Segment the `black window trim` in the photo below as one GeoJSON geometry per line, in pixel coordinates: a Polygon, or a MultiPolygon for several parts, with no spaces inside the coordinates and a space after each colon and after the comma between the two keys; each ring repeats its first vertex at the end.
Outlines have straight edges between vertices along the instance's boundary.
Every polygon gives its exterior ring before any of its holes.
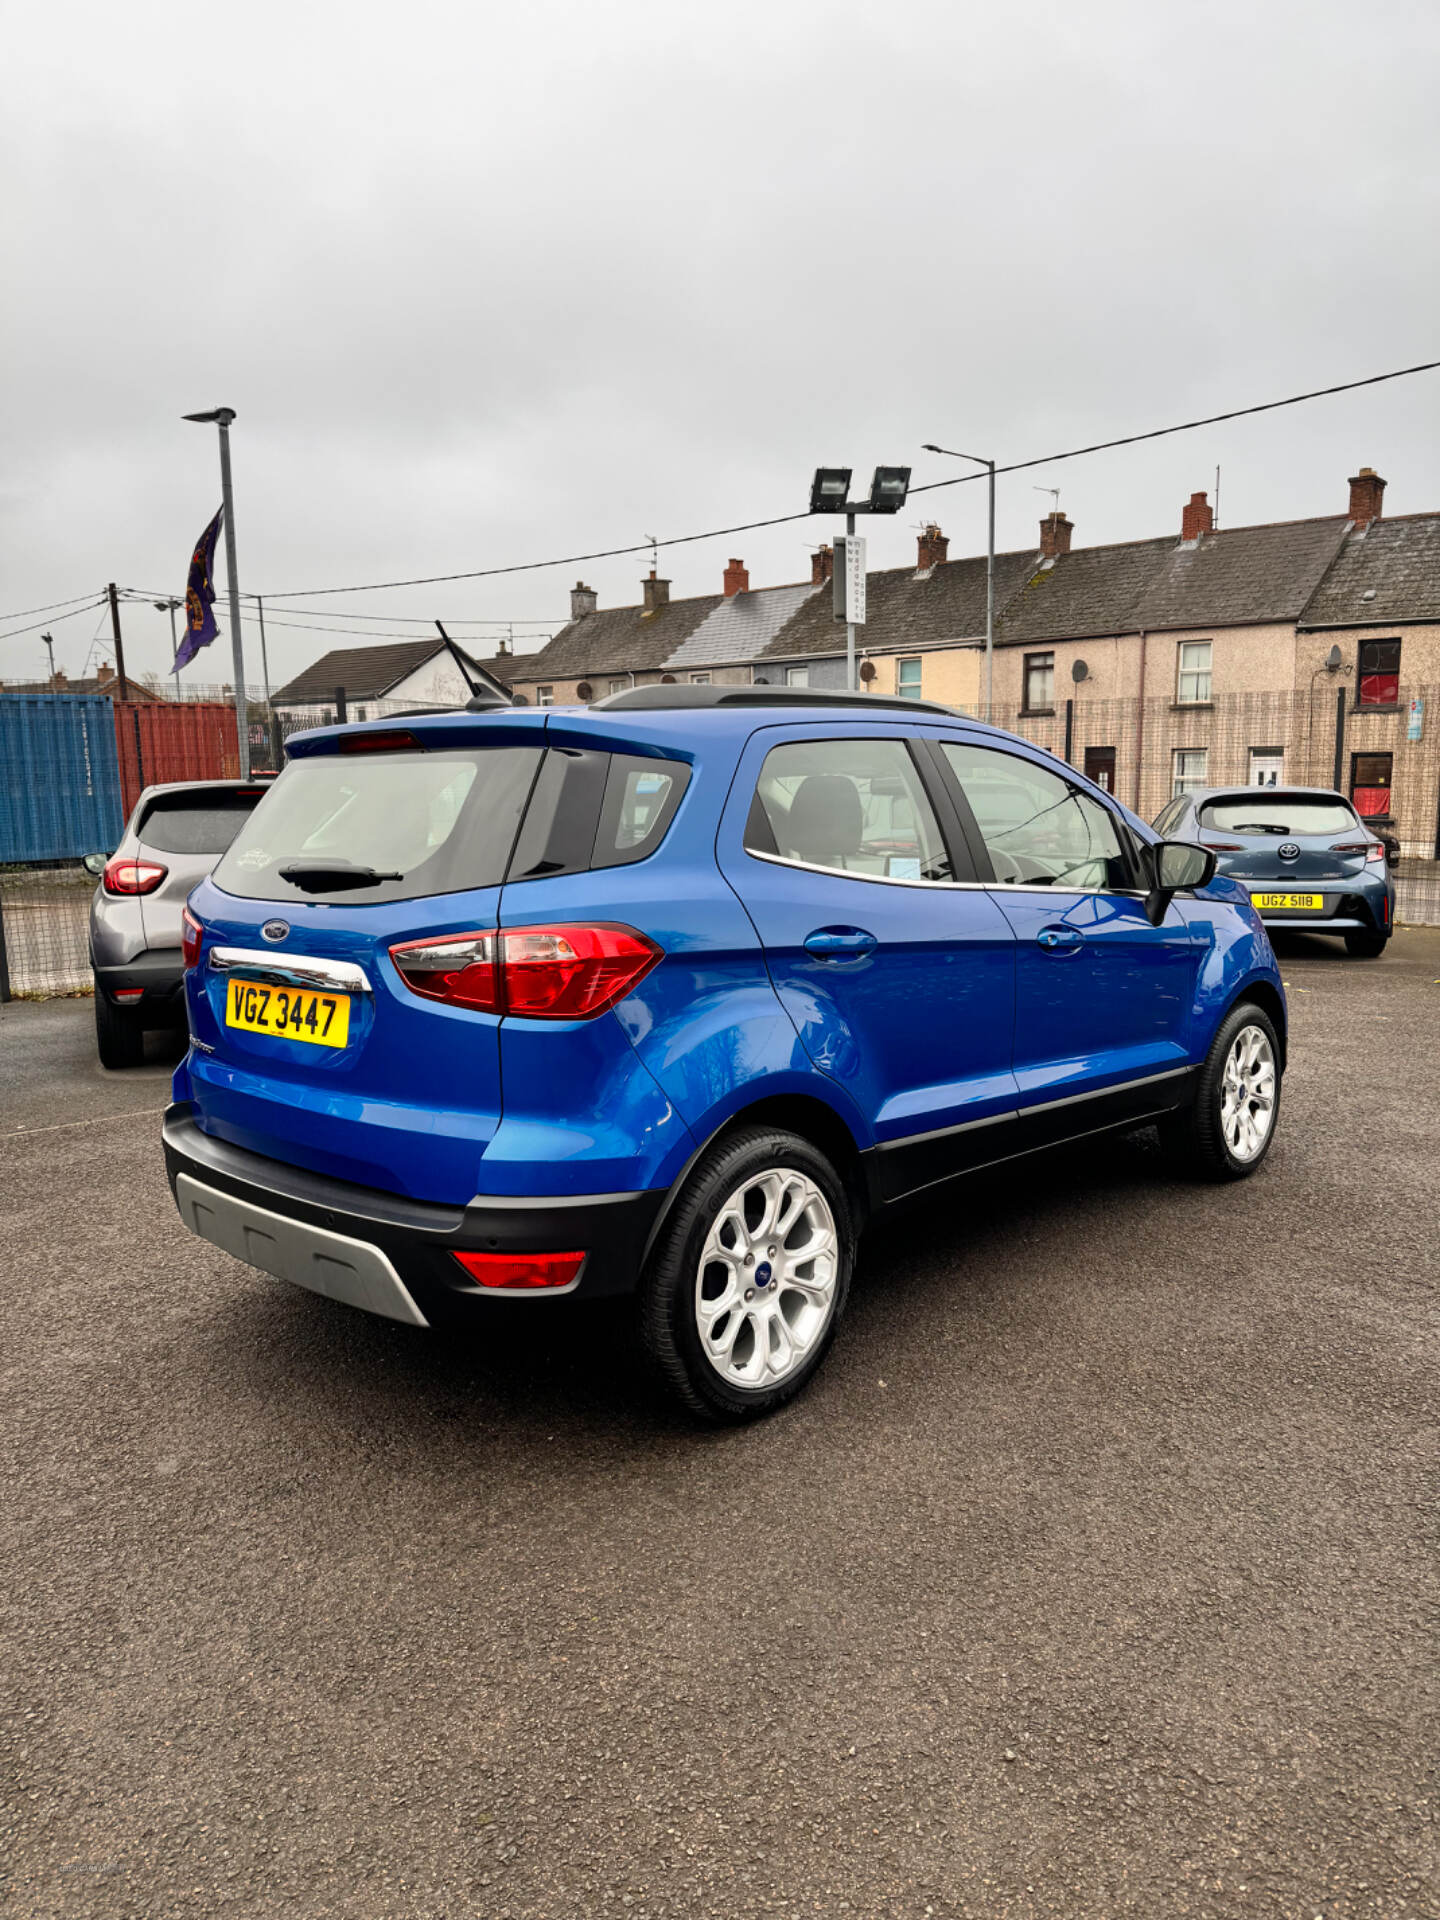
{"type": "Polygon", "coordinates": [[[799,732],[766,745],[757,767],[742,835],[742,850],[748,857],[796,870],[819,873],[861,883],[929,889],[976,888],[984,884],[978,877],[972,846],[948,792],[944,772],[923,749],[934,744],[930,736],[905,733],[827,734],[815,735],[799,732]],[[759,780],[771,753],[792,745],[844,745],[850,741],[869,744],[878,740],[899,746],[907,752],[932,812],[951,870],[951,878],[939,880],[864,873],[793,859],[779,853],[771,824],[759,795],[759,780]],[[752,828],[759,826],[776,852],[751,846],[752,828]]]}

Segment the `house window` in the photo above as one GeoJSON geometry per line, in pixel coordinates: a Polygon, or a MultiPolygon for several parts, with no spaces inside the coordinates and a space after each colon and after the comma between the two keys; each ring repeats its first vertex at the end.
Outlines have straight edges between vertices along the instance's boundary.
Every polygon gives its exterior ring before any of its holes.
{"type": "Polygon", "coordinates": [[[789,686],[805,687],[809,685],[809,666],[791,666],[786,669],[785,684],[789,686]]]}
{"type": "Polygon", "coordinates": [[[690,685],[709,685],[711,679],[710,672],[692,672],[689,676],[690,685]]]}
{"type": "Polygon", "coordinates": [[[623,676],[609,679],[608,686],[608,691],[611,696],[626,690],[628,682],[623,676]]]}
{"type": "Polygon", "coordinates": [[[1391,787],[1393,767],[1393,755],[1389,753],[1352,754],[1351,771],[1351,798],[1358,813],[1365,818],[1389,817],[1391,813],[1391,787]]]}
{"type": "Polygon", "coordinates": [[[355,719],[360,722],[366,721],[368,717],[367,707],[360,705],[355,711],[355,719]]]}
{"type": "Polygon", "coordinates": [[[922,660],[918,657],[898,659],[897,666],[896,691],[900,696],[920,698],[922,689],[922,660]]]}
{"type": "Polygon", "coordinates": [[[1173,772],[1172,795],[1177,798],[1185,794],[1203,789],[1207,784],[1208,748],[1174,750],[1172,756],[1173,772]]]}
{"type": "Polygon", "coordinates": [[[1022,713],[1045,713],[1054,710],[1054,652],[1028,654],[1024,656],[1023,700],[1022,713]]]}
{"type": "Polygon", "coordinates": [[[1211,699],[1212,679],[1212,641],[1181,642],[1178,649],[1177,703],[1184,705],[1208,703],[1211,699]]]}
{"type": "Polygon", "coordinates": [[[554,703],[553,686],[536,686],[536,706],[547,707],[554,703]]]}
{"type": "Polygon", "coordinates": [[[1359,646],[1357,671],[1358,685],[1357,706],[1395,706],[1399,700],[1399,681],[1401,641],[1393,639],[1362,641],[1359,646]]]}

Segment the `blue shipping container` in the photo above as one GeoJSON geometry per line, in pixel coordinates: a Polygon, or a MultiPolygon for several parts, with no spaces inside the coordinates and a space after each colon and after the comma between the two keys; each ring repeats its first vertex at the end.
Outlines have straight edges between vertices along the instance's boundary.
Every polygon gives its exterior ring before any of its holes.
{"type": "Polygon", "coordinates": [[[0,863],[80,858],[91,852],[111,852],[120,839],[124,824],[112,702],[101,695],[0,694],[0,863]]]}

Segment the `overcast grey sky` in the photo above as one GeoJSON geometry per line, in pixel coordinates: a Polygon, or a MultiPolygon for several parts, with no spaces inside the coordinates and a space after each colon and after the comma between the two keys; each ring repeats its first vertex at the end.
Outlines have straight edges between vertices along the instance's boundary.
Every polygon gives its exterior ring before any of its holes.
{"type": "MultiPolygon", "coordinates": [[[[1440,9],[1428,0],[1215,0],[1203,10],[1139,0],[979,5],[967,0],[730,0],[521,0],[181,5],[65,0],[9,14],[3,87],[7,372],[0,478],[0,614],[118,582],[181,593],[190,547],[219,499],[214,430],[180,424],[182,412],[233,405],[241,586],[265,594],[499,565],[700,530],[804,506],[813,465],[911,462],[916,482],[945,475],[926,439],[1014,460],[1439,356],[1440,9]]],[[[1221,465],[1223,524],[1343,511],[1346,475],[1369,463],[1388,477],[1390,512],[1440,507],[1440,375],[1435,375],[1002,481],[1001,545],[1031,545],[1052,483],[1084,544],[1178,530],[1181,502],[1221,465]]],[[[562,620],[574,569],[344,599],[369,614],[562,620]]],[[[733,551],[760,585],[806,577],[818,521],[662,552],[676,595],[715,589],[733,551]]],[[[983,487],[926,496],[958,555],[983,547],[983,487]]],[[[130,670],[168,664],[168,626],[150,610],[126,612],[130,670]]],[[[604,606],[635,600],[643,563],[634,557],[585,564],[604,606]]],[[[276,618],[270,637],[276,678],[305,666],[327,643],[276,618]]],[[[872,566],[910,558],[920,503],[872,531],[872,566]]],[[[79,672],[98,623],[91,613],[54,628],[58,663],[79,672]]],[[[36,634],[0,641],[0,678],[44,671],[36,634]]],[[[220,645],[191,674],[229,677],[220,645]]]]}

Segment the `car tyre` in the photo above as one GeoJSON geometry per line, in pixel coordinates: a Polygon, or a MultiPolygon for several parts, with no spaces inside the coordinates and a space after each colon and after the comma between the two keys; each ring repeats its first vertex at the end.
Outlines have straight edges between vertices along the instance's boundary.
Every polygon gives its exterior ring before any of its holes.
{"type": "Polygon", "coordinates": [[[1354,958],[1375,959],[1383,955],[1388,944],[1388,935],[1360,931],[1346,932],[1345,943],[1347,953],[1354,958]]]}
{"type": "Polygon", "coordinates": [[[805,1139],[788,1131],[757,1126],[730,1134],[708,1150],[691,1170],[646,1262],[639,1294],[641,1338],[666,1388],[693,1416],[713,1424],[741,1424],[774,1412],[801,1391],[823,1362],[846,1304],[855,1258],[854,1222],[843,1180],[826,1157],[805,1139]]]}
{"type": "Polygon", "coordinates": [[[117,1007],[107,997],[97,979],[94,988],[94,1007],[98,1055],[102,1066],[111,1070],[121,1070],[141,1065],[144,1055],[144,1033],[137,1014],[128,1009],[117,1007]]]}
{"type": "Polygon", "coordinates": [[[1281,1048],[1272,1017],[1253,1002],[1241,1002],[1229,1012],[1216,1034],[1199,1074],[1193,1103],[1172,1116],[1161,1128],[1162,1139],[1178,1169],[1193,1178],[1218,1182],[1246,1179],[1257,1171],[1272,1147],[1280,1113],[1282,1080],[1281,1048]]]}

